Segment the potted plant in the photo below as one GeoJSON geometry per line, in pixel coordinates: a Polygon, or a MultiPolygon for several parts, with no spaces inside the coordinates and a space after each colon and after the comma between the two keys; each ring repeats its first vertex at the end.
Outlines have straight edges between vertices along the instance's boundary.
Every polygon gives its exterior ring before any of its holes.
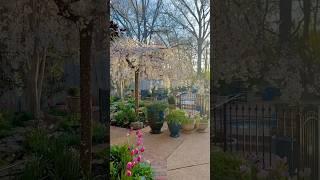
{"type": "Polygon", "coordinates": [[[188,113],[186,118],[182,124],[182,128],[185,133],[190,133],[194,130],[195,126],[195,116],[191,114],[193,113],[188,113]]]}
{"type": "Polygon", "coordinates": [[[198,129],[199,127],[200,122],[201,120],[201,116],[197,114],[196,116],[195,114],[195,129],[198,129]]]}
{"type": "Polygon", "coordinates": [[[149,122],[151,129],[151,133],[156,134],[157,134],[161,133],[161,129],[163,125],[165,113],[165,111],[167,108],[167,104],[163,102],[155,102],[151,104],[147,107],[147,118],[149,122]]]}
{"type": "Polygon", "coordinates": [[[186,118],[185,113],[183,110],[171,110],[167,117],[166,118],[170,132],[170,136],[176,138],[180,136],[180,133],[181,125],[186,118]]]}
{"type": "Polygon", "coordinates": [[[174,96],[169,96],[168,99],[169,108],[171,109],[175,109],[176,107],[176,100],[174,96]]]}
{"type": "Polygon", "coordinates": [[[71,87],[73,88],[69,88],[67,92],[68,94],[67,100],[67,104],[69,111],[75,113],[80,112],[80,89],[77,87],[71,87]]]}
{"type": "Polygon", "coordinates": [[[205,132],[205,131],[208,127],[208,118],[206,117],[202,117],[204,118],[200,118],[199,124],[197,130],[200,132],[205,132]]]}

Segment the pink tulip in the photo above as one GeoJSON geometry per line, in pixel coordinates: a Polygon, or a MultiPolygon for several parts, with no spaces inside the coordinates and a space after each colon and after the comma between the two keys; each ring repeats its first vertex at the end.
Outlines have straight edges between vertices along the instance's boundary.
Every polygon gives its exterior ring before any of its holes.
{"type": "Polygon", "coordinates": [[[127,170],[127,176],[132,176],[132,172],[129,170],[127,170]]]}
{"type": "Polygon", "coordinates": [[[132,162],[132,167],[134,167],[137,163],[135,160],[132,162]]]}
{"type": "Polygon", "coordinates": [[[128,162],[127,164],[127,168],[128,170],[132,169],[132,164],[133,166],[132,162],[128,162]]]}
{"type": "Polygon", "coordinates": [[[137,148],[134,150],[134,154],[138,154],[139,152],[138,148],[137,148]]]}
{"type": "Polygon", "coordinates": [[[141,147],[140,152],[144,152],[145,149],[143,148],[145,147],[141,147]]]}
{"type": "Polygon", "coordinates": [[[140,162],[142,158],[142,156],[140,154],[137,158],[137,161],[140,162]]]}
{"type": "Polygon", "coordinates": [[[135,153],[135,150],[132,150],[131,153],[132,157],[135,153]]]}
{"type": "Polygon", "coordinates": [[[138,139],[137,144],[137,146],[140,146],[142,144],[142,140],[140,139],[138,139]]]}

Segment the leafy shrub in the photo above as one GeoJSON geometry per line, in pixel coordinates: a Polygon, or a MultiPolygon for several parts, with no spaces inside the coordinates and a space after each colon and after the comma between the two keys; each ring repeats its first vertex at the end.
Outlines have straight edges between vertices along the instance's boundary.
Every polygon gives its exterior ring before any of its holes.
{"type": "Polygon", "coordinates": [[[94,123],[93,126],[93,133],[92,137],[93,143],[101,143],[105,142],[106,138],[106,136],[107,130],[105,125],[100,123],[94,123]]]}
{"type": "Polygon", "coordinates": [[[27,137],[27,148],[36,156],[31,161],[27,163],[22,175],[22,179],[31,179],[29,180],[46,178],[53,179],[65,179],[76,180],[80,178],[80,167],[79,152],[76,150],[70,147],[73,144],[70,140],[72,136],[66,135],[62,135],[58,137],[53,137],[49,138],[45,132],[41,130],[33,130],[27,137]]]}
{"type": "Polygon", "coordinates": [[[68,113],[64,111],[54,108],[53,108],[51,109],[50,109],[48,113],[51,115],[56,116],[67,116],[68,113]]]}
{"type": "Polygon", "coordinates": [[[80,176],[80,157],[79,152],[73,149],[65,149],[56,154],[56,156],[53,160],[53,164],[54,168],[53,173],[52,172],[53,179],[63,179],[74,180],[78,180],[80,176]]]}
{"type": "Polygon", "coordinates": [[[120,126],[129,125],[130,123],[135,121],[136,120],[136,116],[135,111],[133,108],[127,107],[125,108],[124,108],[116,113],[115,118],[116,122],[117,120],[117,125],[120,126]]]}
{"type": "Polygon", "coordinates": [[[232,179],[247,180],[251,180],[250,172],[248,173],[242,173],[240,167],[245,163],[244,160],[234,154],[221,152],[220,151],[218,152],[214,152],[211,156],[211,164],[212,166],[211,170],[214,178],[212,179],[223,179],[227,180],[232,179]]]}
{"type": "Polygon", "coordinates": [[[185,113],[183,110],[177,109],[179,110],[171,110],[169,114],[168,114],[166,118],[168,123],[174,123],[181,124],[185,121],[187,117],[186,118],[185,113]]]}
{"type": "Polygon", "coordinates": [[[48,165],[44,159],[40,157],[34,156],[36,157],[32,157],[32,159],[28,162],[27,163],[25,167],[22,172],[22,174],[19,179],[24,180],[31,180],[40,179],[46,176],[47,172],[46,166],[47,168],[48,166],[48,165]]]}
{"type": "Polygon", "coordinates": [[[11,128],[18,126],[23,126],[23,123],[26,121],[33,119],[33,115],[31,113],[23,112],[15,112],[15,113],[8,111],[4,111],[0,112],[0,137],[3,137],[11,134],[10,131],[11,128]]]}
{"type": "Polygon", "coordinates": [[[113,164],[110,167],[113,172],[111,179],[113,179],[115,180],[122,176],[125,173],[127,162],[131,161],[132,158],[128,149],[130,147],[127,145],[124,145],[120,146],[112,146],[110,150],[110,162],[113,164]]]}
{"type": "Polygon", "coordinates": [[[62,117],[60,122],[59,124],[59,128],[65,131],[69,132],[73,132],[75,129],[75,127],[79,127],[80,123],[79,124],[80,120],[80,116],[79,116],[76,114],[71,114],[73,115],[68,115],[64,117],[62,117]]]}
{"type": "Polygon", "coordinates": [[[9,135],[10,135],[11,124],[10,123],[8,120],[8,118],[7,120],[1,112],[0,115],[0,138],[5,137],[9,135]]]}
{"type": "Polygon", "coordinates": [[[78,134],[72,133],[65,133],[63,134],[58,137],[57,136],[57,141],[62,142],[67,146],[70,147],[79,147],[80,143],[80,136],[78,134]]]}
{"type": "Polygon", "coordinates": [[[47,150],[48,152],[49,138],[45,131],[40,129],[37,129],[32,131],[28,134],[27,133],[25,144],[26,142],[26,149],[27,149],[34,153],[41,154],[46,154],[47,150]]]}
{"type": "Polygon", "coordinates": [[[135,178],[139,179],[140,177],[144,177],[145,179],[146,180],[153,180],[153,171],[150,165],[146,163],[141,163],[137,164],[132,170],[132,172],[133,176],[132,176],[135,180],[135,178]]]}
{"type": "Polygon", "coordinates": [[[11,117],[13,118],[11,119],[13,127],[14,126],[23,126],[23,123],[26,121],[34,119],[33,115],[31,113],[25,112],[17,112],[13,114],[15,115],[11,117]]]}
{"type": "Polygon", "coordinates": [[[158,113],[156,112],[166,111],[164,110],[168,107],[167,103],[158,101],[155,102],[147,106],[148,112],[149,114],[149,112],[153,112],[158,113]]]}

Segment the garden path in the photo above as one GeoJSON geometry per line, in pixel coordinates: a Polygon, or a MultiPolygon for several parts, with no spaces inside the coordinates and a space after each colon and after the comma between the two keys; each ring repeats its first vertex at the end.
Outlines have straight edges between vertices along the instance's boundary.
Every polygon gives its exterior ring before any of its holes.
{"type": "MultiPolygon", "coordinates": [[[[191,134],[184,134],[183,132],[179,138],[170,138],[166,122],[162,129],[162,134],[149,134],[151,128],[147,127],[141,130],[144,132],[144,145],[146,150],[144,156],[145,160],[149,160],[155,171],[156,180],[163,180],[167,179],[172,180],[181,180],[179,179],[188,180],[201,179],[203,180],[210,179],[209,153],[210,153],[210,132],[202,133],[195,132],[191,134]]],[[[110,129],[111,144],[122,144],[128,141],[126,136],[127,129],[115,127],[111,126],[110,129]]],[[[134,142],[135,138],[133,134],[129,141],[134,142]]]]}

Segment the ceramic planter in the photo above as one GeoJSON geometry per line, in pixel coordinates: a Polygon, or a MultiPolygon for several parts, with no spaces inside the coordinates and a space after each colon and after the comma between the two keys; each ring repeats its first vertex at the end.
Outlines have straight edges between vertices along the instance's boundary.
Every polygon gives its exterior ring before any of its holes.
{"type": "Polygon", "coordinates": [[[208,122],[200,122],[197,130],[200,132],[205,132],[205,131],[208,127],[208,122]]]}
{"type": "Polygon", "coordinates": [[[148,118],[150,123],[151,133],[154,134],[159,134],[161,133],[161,129],[163,125],[164,121],[164,111],[159,111],[161,112],[148,113],[148,118]]]}
{"type": "Polygon", "coordinates": [[[195,123],[193,119],[192,121],[183,123],[182,126],[183,132],[188,133],[192,133],[193,129],[194,131],[195,123]]]}
{"type": "Polygon", "coordinates": [[[168,125],[170,132],[170,136],[176,138],[180,136],[180,133],[181,125],[177,123],[168,123],[168,125]]]}
{"type": "Polygon", "coordinates": [[[134,128],[132,129],[135,130],[142,129],[143,127],[143,122],[142,122],[136,121],[138,122],[131,122],[130,127],[134,128]]]}

